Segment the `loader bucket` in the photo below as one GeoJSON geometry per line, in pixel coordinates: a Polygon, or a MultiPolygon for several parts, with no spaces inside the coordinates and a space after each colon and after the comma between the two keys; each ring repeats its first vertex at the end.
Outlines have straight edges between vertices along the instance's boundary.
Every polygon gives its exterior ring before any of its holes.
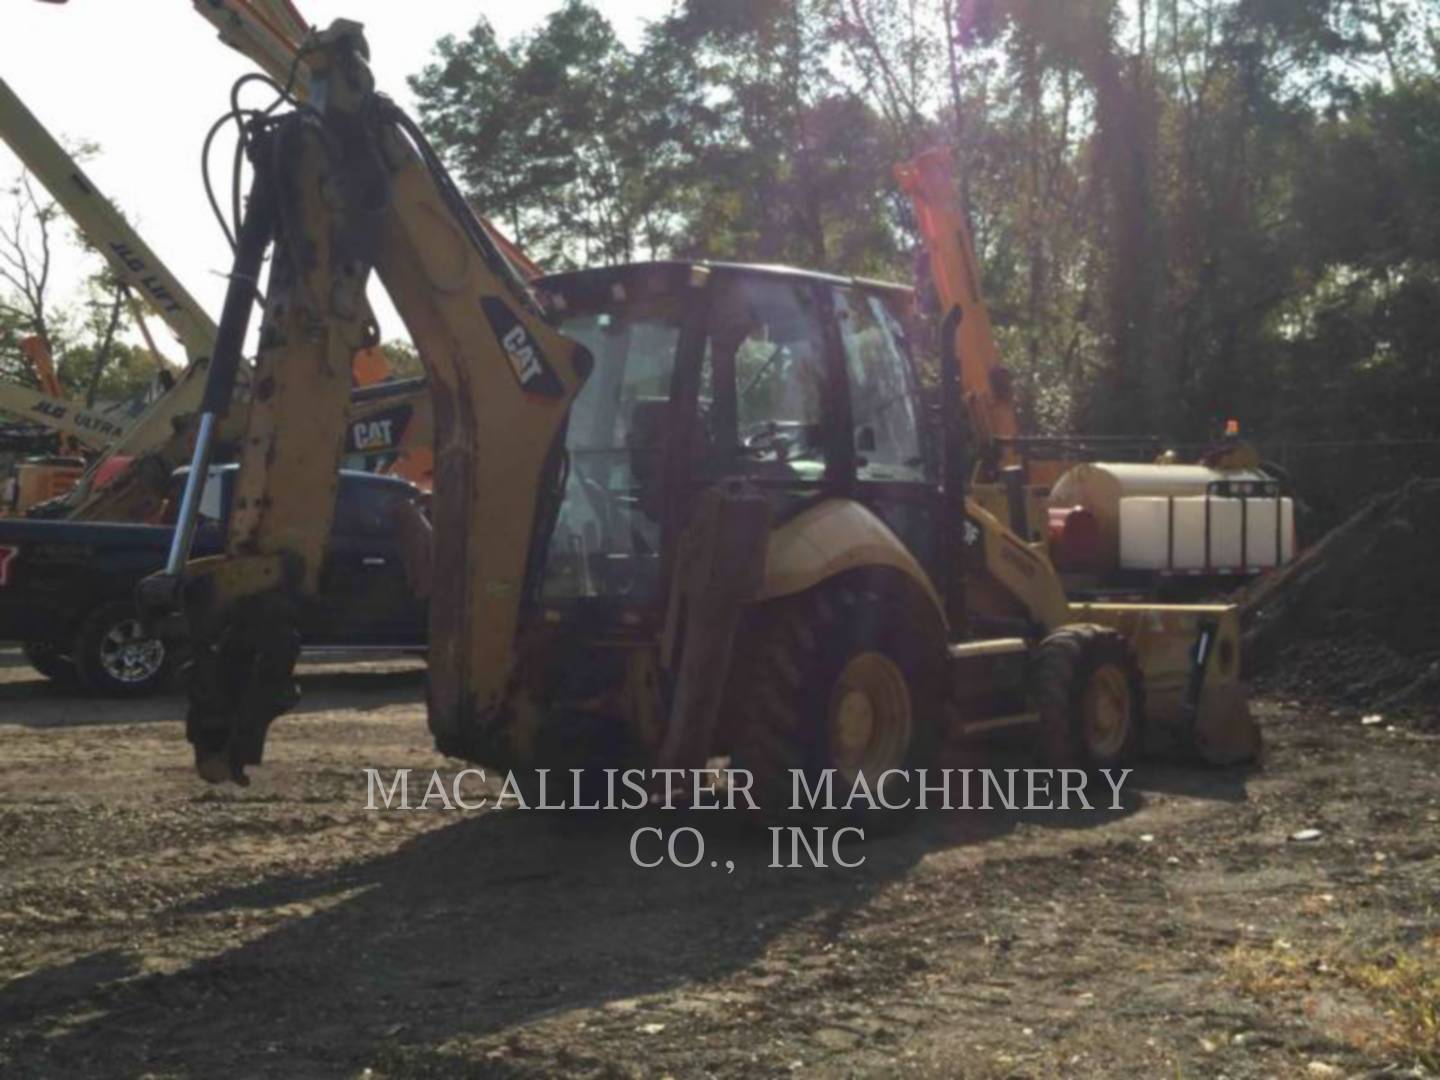
{"type": "Polygon", "coordinates": [[[1261,734],[1249,711],[1249,688],[1241,679],[1238,608],[1230,605],[1172,605],[1097,603],[1071,605],[1071,620],[1106,625],[1123,632],[1134,649],[1142,674],[1145,693],[1145,741],[1147,752],[1163,756],[1179,756],[1217,765],[1234,765],[1257,759],[1261,746],[1261,734]]]}

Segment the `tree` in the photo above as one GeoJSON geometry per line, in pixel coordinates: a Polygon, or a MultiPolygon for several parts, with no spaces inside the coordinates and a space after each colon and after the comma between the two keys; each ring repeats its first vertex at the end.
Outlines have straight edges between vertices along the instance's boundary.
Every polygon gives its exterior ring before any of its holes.
{"type": "Polygon", "coordinates": [[[410,82],[420,104],[422,122],[481,210],[504,224],[516,242],[540,262],[553,268],[634,259],[646,237],[645,152],[637,134],[642,120],[630,106],[633,60],[601,13],[583,0],[569,0],[534,33],[502,47],[488,21],[482,18],[463,41],[447,36],[437,44],[438,59],[410,82]]]}
{"type": "Polygon", "coordinates": [[[1336,431],[1428,434],[1440,399],[1440,362],[1429,310],[1438,297],[1440,13],[1431,0],[809,0],[680,0],[634,54],[618,46],[598,15],[576,0],[532,36],[503,47],[481,26],[464,48],[440,47],[465,62],[422,80],[433,138],[465,167],[468,186],[514,208],[513,223],[574,263],[659,254],[769,261],[906,279],[915,239],[890,166],[937,141],[953,147],[997,335],[1031,430],[1157,435],[1185,444],[1204,442],[1231,416],[1251,432],[1311,440],[1336,431]],[[598,188],[577,180],[586,161],[605,160],[623,181],[598,188]],[[582,86],[595,100],[584,117],[566,119],[567,91],[582,86]],[[576,146],[602,148],[556,164],[570,130],[576,146]]]}
{"type": "Polygon", "coordinates": [[[424,376],[425,370],[418,352],[409,342],[401,340],[392,340],[383,343],[380,347],[390,367],[392,377],[396,379],[405,379],[424,376]]]}
{"type": "Polygon", "coordinates": [[[832,76],[833,39],[826,34],[825,5],[814,0],[759,0],[737,4],[708,0],[690,0],[657,28],[650,52],[667,43],[689,63],[688,92],[707,106],[708,136],[692,143],[685,181],[691,203],[679,246],[681,253],[781,262],[870,273],[893,269],[899,261],[890,171],[898,150],[894,132],[863,98],[832,76]]]}
{"type": "Polygon", "coordinates": [[[56,334],[64,329],[57,324],[51,308],[52,228],[58,209],[53,201],[39,199],[28,172],[16,178],[5,192],[13,202],[8,219],[0,227],[0,285],[5,286],[0,298],[0,316],[5,319],[1,375],[6,378],[32,386],[38,385],[35,374],[19,349],[19,338],[32,334],[38,337],[53,357],[56,351],[56,334]]]}

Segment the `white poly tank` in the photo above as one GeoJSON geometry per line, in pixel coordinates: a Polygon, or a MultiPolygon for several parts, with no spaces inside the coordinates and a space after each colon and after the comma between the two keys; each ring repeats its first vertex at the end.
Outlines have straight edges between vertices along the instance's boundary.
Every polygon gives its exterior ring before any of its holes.
{"type": "Polygon", "coordinates": [[[1208,515],[1209,552],[1207,561],[1207,498],[1192,496],[1175,497],[1141,496],[1120,499],[1119,530],[1120,567],[1127,570],[1173,570],[1179,572],[1231,571],[1268,569],[1276,565],[1276,523],[1278,510],[1280,529],[1280,564],[1290,561],[1294,552],[1294,500],[1252,498],[1244,508],[1239,498],[1209,498],[1208,515]]]}
{"type": "MultiPolygon", "coordinates": [[[[1199,554],[1198,568],[1214,567],[1221,569],[1234,569],[1242,566],[1244,550],[1244,529],[1242,525],[1242,508],[1240,499],[1220,498],[1210,498],[1209,503],[1210,557],[1207,565],[1203,548],[1199,554]]],[[[1202,539],[1205,526],[1205,504],[1207,500],[1203,498],[1193,500],[1200,504],[1197,529],[1201,530],[1202,539]]]]}
{"type": "Polygon", "coordinates": [[[1167,567],[1168,544],[1168,499],[1161,497],[1130,497],[1119,500],[1119,565],[1124,570],[1163,570],[1167,567]]]}
{"type": "MultiPolygon", "coordinates": [[[[1101,547],[1100,572],[1112,571],[1118,567],[1133,569],[1165,569],[1165,514],[1157,518],[1154,510],[1145,511],[1143,525],[1138,517],[1133,522],[1141,531],[1129,541],[1131,563],[1126,561],[1122,548],[1121,503],[1130,499],[1165,498],[1203,497],[1212,484],[1223,482],[1264,483],[1270,478],[1256,470],[1220,470],[1200,465],[1116,463],[1086,463],[1073,466],[1054,483],[1048,505],[1058,508],[1084,507],[1095,515],[1101,547]],[[1141,565],[1159,559],[1153,566],[1141,565]]],[[[1200,539],[1197,570],[1204,567],[1203,530],[1200,539]]]]}
{"type": "Polygon", "coordinates": [[[1271,500],[1251,500],[1248,510],[1246,566],[1267,569],[1290,562],[1294,553],[1294,508],[1292,498],[1283,498],[1277,503],[1271,500]],[[1279,519],[1279,559],[1277,565],[1277,512],[1279,519]]]}
{"type": "Polygon", "coordinates": [[[1193,496],[1174,498],[1173,526],[1174,530],[1173,545],[1174,556],[1173,569],[1180,571],[1189,570],[1203,570],[1206,566],[1206,535],[1205,498],[1193,496]]]}

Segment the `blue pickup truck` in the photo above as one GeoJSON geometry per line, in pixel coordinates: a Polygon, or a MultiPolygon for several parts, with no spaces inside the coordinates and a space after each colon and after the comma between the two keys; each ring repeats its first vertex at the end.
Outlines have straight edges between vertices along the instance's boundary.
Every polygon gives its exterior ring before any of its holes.
{"type": "MultiPolygon", "coordinates": [[[[152,525],[0,518],[0,640],[20,643],[29,662],[43,675],[105,695],[141,695],[162,687],[175,661],[162,642],[144,634],[132,599],[138,581],[163,567],[173,531],[173,518],[152,525]]],[[[427,612],[407,581],[396,524],[402,504],[423,498],[421,490],[402,480],[360,472],[341,471],[329,550],[322,570],[319,601],[306,612],[301,630],[306,648],[376,648],[419,651],[425,647],[427,612]]],[[[194,557],[222,551],[236,466],[212,468],[201,501],[201,522],[195,537],[194,557]]],[[[177,505],[183,472],[176,475],[170,514],[177,505]]]]}

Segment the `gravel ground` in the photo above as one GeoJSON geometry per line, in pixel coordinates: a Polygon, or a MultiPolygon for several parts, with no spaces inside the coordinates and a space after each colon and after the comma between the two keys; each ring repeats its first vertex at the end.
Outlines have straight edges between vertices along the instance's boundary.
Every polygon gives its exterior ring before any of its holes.
{"type": "Polygon", "coordinates": [[[867,861],[858,869],[771,870],[769,842],[721,815],[367,812],[364,768],[455,769],[431,749],[421,706],[421,669],[412,661],[306,665],[301,710],[278,722],[250,789],[207,788],[192,774],[178,697],[119,703],[72,698],[47,685],[10,652],[0,654],[0,1076],[894,1076],[1423,1076],[1440,1067],[1440,738],[1271,699],[1257,704],[1269,741],[1264,769],[1241,773],[1148,768],[1129,780],[1124,810],[1088,813],[958,812],[921,817],[908,832],[851,849],[867,861]],[[708,859],[694,870],[637,868],[628,856],[631,833],[641,824],[701,829],[708,859]]]}

